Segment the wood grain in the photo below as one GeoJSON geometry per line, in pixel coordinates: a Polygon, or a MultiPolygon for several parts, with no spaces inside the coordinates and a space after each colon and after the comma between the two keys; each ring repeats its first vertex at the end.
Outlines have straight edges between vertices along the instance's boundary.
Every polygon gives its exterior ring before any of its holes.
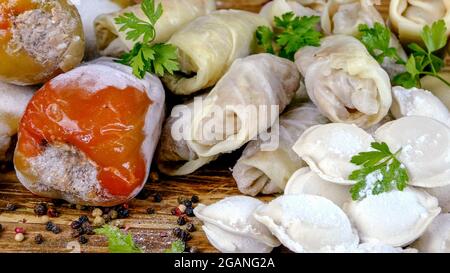
{"type": "MultiPolygon", "coordinates": [[[[229,170],[234,164],[239,155],[238,151],[232,155],[229,155],[191,175],[173,178],[161,176],[159,182],[149,182],[145,188],[153,193],[159,192],[163,198],[162,203],[154,203],[151,197],[146,200],[131,200],[130,205],[130,218],[122,220],[138,243],[147,252],[161,252],[168,247],[176,239],[171,233],[172,228],[177,227],[176,223],[177,217],[171,215],[171,209],[177,206],[177,197],[198,195],[202,203],[209,204],[228,196],[239,194],[234,181],[229,170]],[[150,207],[156,209],[156,214],[148,215],[145,210],[150,207]]],[[[89,212],[77,210],[65,205],[58,209],[61,213],[60,217],[50,219],[62,228],[62,233],[57,235],[45,230],[45,224],[48,220],[47,217],[38,217],[34,215],[33,209],[36,204],[42,202],[51,202],[51,200],[35,196],[25,189],[17,180],[14,173],[0,174],[0,222],[3,226],[4,231],[0,233],[0,252],[69,252],[73,249],[68,248],[72,242],[77,240],[71,237],[70,223],[81,215],[88,215],[89,212]],[[14,237],[14,227],[24,227],[26,231],[26,239],[22,242],[15,242],[14,237]],[[34,244],[34,236],[39,233],[45,237],[44,243],[40,245],[34,244]],[[15,212],[9,212],[4,209],[9,202],[20,206],[15,212]]],[[[192,218],[191,220],[198,228],[189,244],[196,247],[202,252],[216,252],[216,250],[211,246],[200,228],[201,224],[198,219],[192,218]]],[[[240,1],[224,0],[218,2],[220,8],[238,8],[255,11],[259,10],[265,0],[240,1]]],[[[89,236],[89,242],[81,247],[81,252],[107,252],[107,245],[105,239],[101,236],[89,236]]],[[[389,0],[382,0],[381,5],[377,6],[383,15],[387,15],[389,0]]],[[[261,198],[268,201],[273,197],[269,196],[261,198]]]]}

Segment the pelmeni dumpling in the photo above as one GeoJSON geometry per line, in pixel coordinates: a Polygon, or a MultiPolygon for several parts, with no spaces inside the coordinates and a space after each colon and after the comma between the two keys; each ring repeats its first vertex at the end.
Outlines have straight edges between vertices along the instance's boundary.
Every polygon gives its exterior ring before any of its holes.
{"type": "Polygon", "coordinates": [[[410,89],[406,89],[397,85],[396,87],[393,87],[393,103],[391,109],[393,115],[397,119],[407,116],[421,116],[433,118],[447,125],[450,125],[450,115],[446,106],[435,96],[430,92],[426,90],[414,88],[410,89]]]}
{"type": "Polygon", "coordinates": [[[436,217],[420,239],[416,241],[412,246],[416,248],[421,252],[426,253],[450,253],[450,214],[441,214],[436,217]]]}
{"type": "Polygon", "coordinates": [[[446,186],[430,188],[427,188],[426,191],[430,194],[438,199],[439,205],[444,213],[450,213],[450,184],[446,186]]]}
{"type": "Polygon", "coordinates": [[[368,133],[354,125],[338,123],[331,124],[314,126],[309,129],[302,135],[293,148],[296,153],[308,164],[312,171],[318,174],[324,180],[340,184],[350,185],[356,182],[348,180],[349,175],[358,167],[350,162],[352,157],[358,153],[370,150],[371,143],[375,141],[368,133]]]}
{"type": "Polygon", "coordinates": [[[244,253],[253,252],[260,252],[258,253],[270,252],[272,248],[281,245],[278,241],[263,224],[260,223],[254,218],[253,213],[257,207],[263,205],[263,202],[255,198],[244,196],[232,196],[224,199],[218,202],[208,206],[200,204],[195,208],[194,213],[205,225],[204,229],[211,243],[222,252],[244,253]],[[255,246],[261,247],[258,250],[255,246]]]}
{"type": "Polygon", "coordinates": [[[322,179],[314,172],[310,168],[306,167],[295,172],[289,180],[287,184],[284,192],[286,195],[305,194],[321,196],[326,198],[335,203],[337,206],[342,207],[344,203],[351,200],[351,196],[349,192],[350,188],[349,186],[341,185],[329,182],[322,179]]]}
{"type": "Polygon", "coordinates": [[[297,66],[304,77],[306,88],[310,98],[324,115],[334,122],[352,123],[362,128],[368,128],[380,122],[388,113],[392,102],[390,78],[373,57],[368,52],[363,44],[354,37],[342,35],[333,35],[322,39],[320,47],[305,47],[297,52],[295,56],[297,66]]]}
{"type": "MultiPolygon", "coordinates": [[[[449,87],[443,82],[435,77],[431,76],[426,76],[421,79],[421,85],[423,89],[428,90],[434,94],[437,97],[445,104],[448,109],[450,109],[450,87],[449,87]]],[[[442,72],[438,73],[438,75],[447,81],[450,81],[450,72],[442,72]]]]}
{"type": "Polygon", "coordinates": [[[411,117],[405,117],[385,124],[376,131],[374,137],[379,142],[386,142],[392,152],[401,151],[398,158],[405,166],[408,171],[410,180],[409,185],[428,188],[438,187],[450,185],[450,128],[444,124],[434,119],[426,117],[413,116],[411,117]]]}
{"type": "MultiPolygon", "coordinates": [[[[438,20],[443,19],[448,27],[450,24],[450,0],[391,0],[389,10],[389,19],[393,28],[399,35],[400,40],[405,43],[410,42],[422,42],[420,35],[424,26],[429,25],[438,20]]],[[[450,34],[450,28],[447,29],[447,34],[450,34]]]]}
{"type": "Polygon", "coordinates": [[[299,253],[306,252],[322,252],[331,250],[338,247],[355,247],[359,240],[357,235],[353,230],[349,219],[341,209],[328,199],[318,196],[300,194],[302,195],[285,195],[277,198],[266,205],[262,205],[255,211],[254,216],[257,220],[267,226],[270,230],[281,242],[281,243],[292,251],[299,253]]]}
{"type": "Polygon", "coordinates": [[[437,199],[433,197],[424,191],[410,187],[402,191],[395,190],[390,192],[386,192],[379,195],[370,195],[360,201],[352,201],[344,205],[344,209],[347,213],[358,232],[362,242],[387,244],[396,247],[406,246],[421,236],[425,231],[427,227],[440,212],[437,199]]]}
{"type": "Polygon", "coordinates": [[[270,21],[273,27],[274,25],[274,17],[279,17],[286,13],[290,12],[294,12],[298,17],[307,16],[320,16],[320,12],[310,8],[303,6],[297,2],[293,1],[279,0],[269,1],[261,10],[259,14],[266,18],[270,21]]]}

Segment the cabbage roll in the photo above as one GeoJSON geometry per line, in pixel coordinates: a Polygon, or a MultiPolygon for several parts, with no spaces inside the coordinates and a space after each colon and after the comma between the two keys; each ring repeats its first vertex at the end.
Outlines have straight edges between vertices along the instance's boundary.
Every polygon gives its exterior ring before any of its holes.
{"type": "Polygon", "coordinates": [[[9,150],[12,143],[12,139],[17,133],[19,122],[31,97],[36,88],[32,87],[23,87],[4,83],[0,81],[0,161],[6,160],[7,152],[9,150]]]}
{"type": "Polygon", "coordinates": [[[305,79],[306,88],[310,98],[324,115],[334,122],[341,123],[353,123],[362,128],[368,128],[378,123],[388,114],[392,101],[390,80],[388,75],[368,52],[362,43],[352,36],[334,35],[322,39],[320,47],[306,47],[298,51],[295,57],[297,65],[305,79]]]}
{"type": "Polygon", "coordinates": [[[450,34],[450,0],[391,0],[389,10],[389,19],[394,30],[398,33],[400,40],[404,43],[417,42],[421,42],[421,33],[424,26],[429,25],[438,20],[443,19],[447,26],[447,35],[450,34]]]}
{"type": "Polygon", "coordinates": [[[198,156],[189,146],[186,140],[188,137],[186,134],[190,133],[192,115],[194,108],[194,101],[185,105],[179,105],[174,107],[171,114],[167,119],[162,131],[162,136],[158,151],[157,160],[158,167],[161,172],[167,175],[174,176],[186,175],[194,172],[198,169],[216,159],[218,156],[204,157],[198,156]],[[178,139],[175,133],[179,133],[178,139]]]}
{"type": "Polygon", "coordinates": [[[234,60],[247,56],[256,51],[255,32],[258,26],[265,25],[269,25],[267,20],[260,15],[244,11],[227,10],[215,11],[209,15],[198,18],[176,33],[172,37],[168,42],[174,45],[178,48],[181,71],[173,75],[166,75],[163,80],[168,88],[177,95],[188,95],[212,86],[227,72],[234,60]]]}
{"type": "MultiPolygon", "coordinates": [[[[153,43],[160,43],[167,42],[174,33],[181,28],[196,18],[207,14],[216,9],[214,0],[155,0],[156,4],[162,3],[164,11],[162,16],[156,24],[156,37],[153,43]]],[[[113,56],[119,56],[123,53],[132,49],[134,42],[126,39],[126,32],[118,31],[122,26],[115,23],[115,18],[130,12],[135,14],[138,18],[147,21],[149,20],[142,11],[140,3],[119,11],[99,16],[95,21],[95,29],[97,40],[97,45],[102,55],[113,56]]]]}
{"type": "Polygon", "coordinates": [[[258,54],[234,61],[230,69],[205,98],[200,109],[195,109],[193,118],[191,135],[192,139],[188,141],[191,148],[200,156],[207,157],[231,152],[241,147],[272,127],[278,119],[280,114],[292,100],[299,86],[300,76],[293,62],[270,54],[258,54]]]}
{"type": "Polygon", "coordinates": [[[312,15],[320,16],[320,12],[310,8],[302,6],[302,5],[295,1],[275,0],[268,3],[261,9],[260,14],[266,18],[274,27],[274,17],[278,17],[286,13],[290,12],[294,12],[298,16],[302,17],[303,16],[314,16],[312,15]]]}
{"type": "Polygon", "coordinates": [[[279,145],[277,149],[272,151],[267,151],[261,148],[263,141],[259,139],[250,142],[245,149],[242,156],[233,169],[233,176],[237,183],[239,190],[245,194],[254,196],[260,193],[266,194],[270,194],[282,192],[288,180],[294,172],[306,165],[302,159],[292,150],[292,147],[304,131],[310,127],[315,125],[327,123],[328,121],[317,109],[312,103],[305,103],[288,111],[280,117],[279,131],[274,131],[271,133],[279,133],[279,145]]]}
{"type": "MultiPolygon", "coordinates": [[[[326,35],[339,34],[343,34],[358,37],[359,33],[358,28],[360,24],[366,24],[370,27],[373,27],[375,23],[386,25],[381,15],[373,5],[373,4],[365,0],[356,0],[352,2],[340,4],[338,1],[334,0],[328,2],[322,14],[321,26],[326,35]]],[[[404,66],[398,64],[390,58],[386,58],[382,66],[387,71],[391,78],[405,71],[404,66]]],[[[393,33],[390,40],[390,47],[396,48],[399,55],[403,60],[407,61],[407,56],[403,48],[395,35],[393,33]]]]}

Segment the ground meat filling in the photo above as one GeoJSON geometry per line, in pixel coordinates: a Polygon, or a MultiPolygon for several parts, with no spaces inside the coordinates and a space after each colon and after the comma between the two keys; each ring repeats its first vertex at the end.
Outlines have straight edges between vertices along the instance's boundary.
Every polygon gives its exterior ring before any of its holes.
{"type": "Polygon", "coordinates": [[[72,35],[75,31],[77,24],[76,19],[70,17],[58,3],[49,12],[39,9],[27,11],[17,16],[13,22],[11,43],[9,48],[13,51],[17,51],[23,49],[39,63],[47,65],[57,65],[62,59],[72,40],[72,35]]]}
{"type": "Polygon", "coordinates": [[[86,200],[101,195],[101,190],[97,178],[97,167],[93,162],[89,160],[85,154],[78,149],[70,145],[64,144],[55,144],[49,145],[47,144],[44,151],[38,156],[31,159],[30,164],[33,174],[41,178],[38,184],[41,189],[58,191],[66,194],[70,194],[86,200]]]}

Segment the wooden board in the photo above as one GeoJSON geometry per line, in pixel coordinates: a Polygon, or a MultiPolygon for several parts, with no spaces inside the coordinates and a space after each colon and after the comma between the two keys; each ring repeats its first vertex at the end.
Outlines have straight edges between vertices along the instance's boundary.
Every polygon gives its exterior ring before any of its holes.
{"type": "MultiPolygon", "coordinates": [[[[151,197],[146,200],[134,200],[130,202],[130,217],[123,220],[124,225],[128,227],[137,242],[147,252],[161,252],[168,247],[176,238],[171,234],[171,230],[177,226],[176,222],[177,217],[171,215],[171,209],[177,206],[177,197],[182,196],[190,196],[194,194],[198,195],[202,203],[209,204],[219,200],[225,197],[239,194],[229,169],[233,166],[239,156],[239,152],[232,155],[225,156],[218,161],[189,176],[173,178],[163,177],[157,182],[149,182],[145,188],[153,193],[159,192],[163,198],[162,203],[154,203],[151,197]],[[153,215],[148,215],[145,210],[152,206],[157,212],[153,215]]],[[[0,233],[0,252],[71,252],[70,245],[75,239],[71,237],[70,223],[81,215],[88,215],[88,212],[70,208],[65,205],[58,209],[61,213],[60,217],[50,219],[62,228],[62,233],[57,235],[45,230],[46,217],[38,217],[34,215],[33,209],[36,204],[42,202],[51,202],[51,200],[35,196],[25,189],[17,180],[16,175],[12,172],[0,177],[0,222],[5,230],[0,233]],[[14,237],[14,231],[15,227],[22,227],[26,229],[26,239],[22,242],[15,242],[14,237]],[[19,207],[15,212],[4,211],[5,206],[9,203],[15,203],[19,207]],[[35,244],[34,236],[39,233],[45,237],[44,243],[40,245],[35,244]]],[[[202,252],[217,252],[214,248],[210,245],[200,227],[200,222],[192,217],[192,222],[197,226],[198,231],[193,233],[193,238],[188,245],[197,247],[202,252]]],[[[217,2],[221,8],[240,8],[248,10],[257,11],[265,0],[239,1],[224,0],[217,2]]],[[[102,236],[89,236],[89,242],[81,247],[81,252],[107,252],[107,242],[102,236]]],[[[388,0],[383,0],[380,9],[385,16],[387,14],[388,0]]],[[[271,196],[261,198],[270,200],[271,196]]]]}

